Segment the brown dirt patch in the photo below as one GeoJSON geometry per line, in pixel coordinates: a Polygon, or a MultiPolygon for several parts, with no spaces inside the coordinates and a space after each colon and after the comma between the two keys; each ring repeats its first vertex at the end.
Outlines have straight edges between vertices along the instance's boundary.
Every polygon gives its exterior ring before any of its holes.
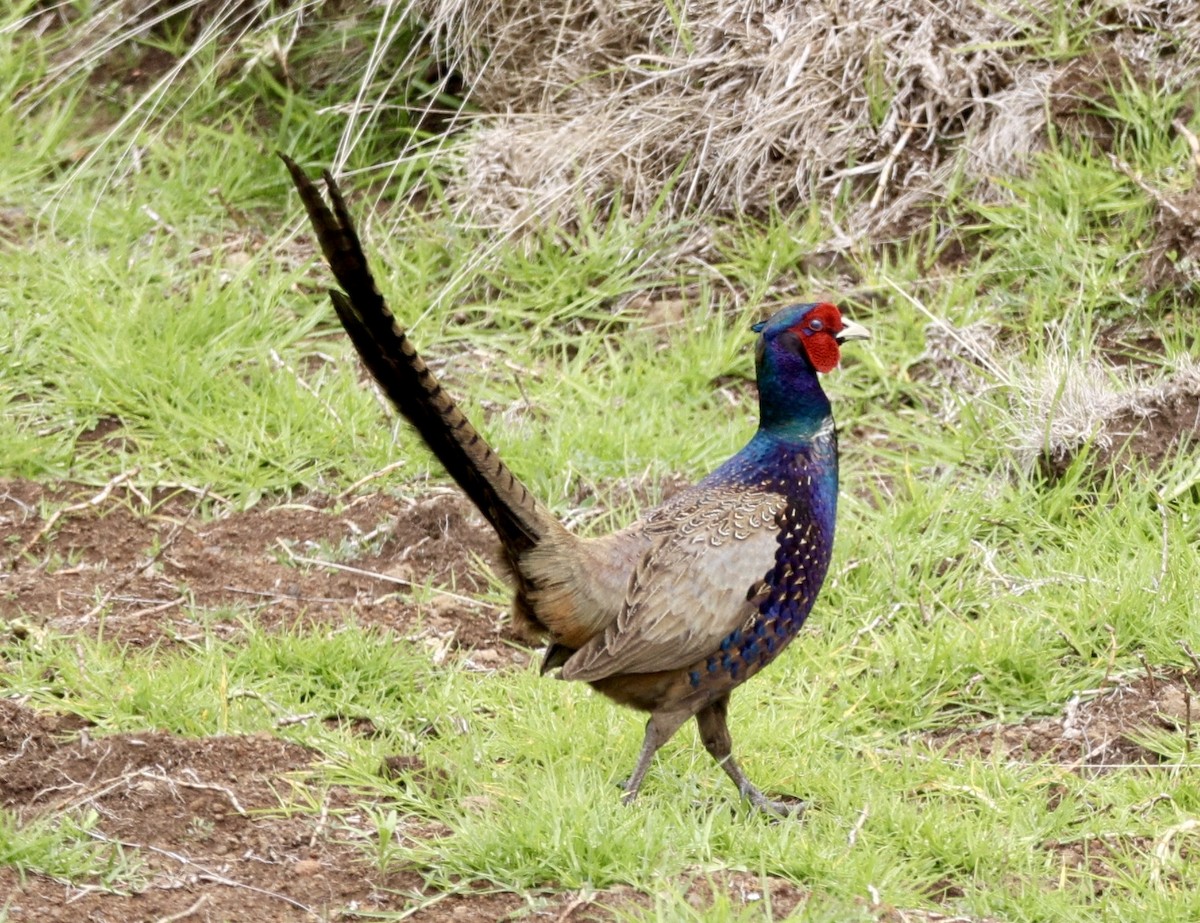
{"type": "Polygon", "coordinates": [[[197,905],[197,919],[303,920],[356,900],[363,910],[397,909],[405,905],[401,892],[420,884],[412,872],[383,873],[366,863],[363,852],[347,841],[346,826],[353,821],[354,796],[345,788],[320,788],[309,778],[314,754],[303,747],[266,735],[188,739],[157,731],[92,738],[82,720],[37,713],[14,701],[0,701],[0,803],[24,822],[43,815],[95,812],[100,816],[94,835],[121,847],[142,862],[141,879],[130,894],[110,894],[91,887],[75,887],[33,874],[21,881],[14,868],[0,868],[0,889],[9,894],[8,919],[50,921],[103,920],[152,920],[197,905]],[[328,809],[319,815],[285,809],[303,793],[328,809]]]}
{"type": "Polygon", "coordinates": [[[1153,470],[1159,470],[1170,464],[1186,446],[1195,446],[1200,440],[1200,387],[1200,381],[1190,386],[1167,388],[1140,407],[1124,409],[1109,422],[1108,427],[1114,438],[1114,446],[1100,452],[1095,464],[1101,471],[1113,467],[1127,467],[1140,461],[1153,470]]]}
{"type": "Polygon", "coordinates": [[[1129,85],[1153,86],[1157,83],[1140,61],[1123,55],[1113,46],[1099,46],[1068,62],[1055,76],[1049,88],[1048,99],[1051,121],[1064,133],[1077,143],[1091,146],[1102,152],[1112,151],[1116,139],[1118,123],[1111,115],[1117,110],[1116,94],[1129,85]]]}
{"type": "MultiPolygon", "coordinates": [[[[124,893],[61,882],[34,873],[23,878],[12,868],[0,868],[0,892],[6,893],[6,919],[17,921],[149,921],[171,917],[220,920],[293,921],[354,919],[372,912],[408,912],[415,921],[493,921],[536,916],[580,922],[614,920],[616,910],[653,906],[653,897],[628,887],[582,892],[493,893],[482,890],[450,894],[428,891],[416,871],[380,871],[354,842],[372,836],[361,814],[360,797],[342,786],[321,786],[312,771],[316,753],[265,734],[188,739],[159,731],[92,738],[83,719],[39,713],[13,700],[0,700],[0,804],[24,822],[40,817],[93,811],[100,817],[93,834],[141,862],[139,879],[117,883],[124,893]]],[[[737,871],[698,872],[677,883],[688,904],[701,909],[723,897],[736,906],[770,906],[780,918],[798,906],[808,894],[787,881],[737,871]]],[[[401,830],[404,836],[429,838],[442,832],[427,825],[401,830]]]]}
{"type": "MultiPolygon", "coordinates": [[[[1197,293],[1200,289],[1200,188],[1177,194],[1161,193],[1155,196],[1156,207],[1152,226],[1153,234],[1146,263],[1145,284],[1150,290],[1175,289],[1197,293]]],[[[1200,170],[1200,151],[1193,169],[1200,170]]]]}
{"type": "Polygon", "coordinates": [[[5,203],[0,205],[0,240],[4,240],[8,244],[20,244],[27,240],[35,222],[24,207],[5,203]]]}
{"type": "Polygon", "coordinates": [[[1161,367],[1167,352],[1167,347],[1158,332],[1139,322],[1123,320],[1098,332],[1096,343],[1097,349],[1107,362],[1120,369],[1130,369],[1136,372],[1151,372],[1161,367]]]}
{"type": "Polygon", "coordinates": [[[1043,844],[1043,848],[1054,855],[1062,881],[1077,882],[1090,887],[1094,896],[1099,897],[1121,880],[1122,869],[1127,863],[1121,859],[1123,855],[1148,853],[1152,848],[1152,840],[1147,837],[1114,834],[1098,837],[1090,837],[1068,840],[1054,840],[1043,844]]]}
{"type": "Polygon", "coordinates": [[[96,487],[73,486],[47,487],[25,481],[0,481],[0,530],[6,566],[0,571],[0,618],[24,631],[44,629],[104,636],[137,646],[192,636],[200,630],[195,611],[211,613],[208,623],[216,632],[236,632],[236,616],[250,612],[256,624],[268,627],[353,621],[425,638],[445,649],[466,648],[484,667],[526,662],[529,654],[510,625],[507,609],[476,598],[486,587],[486,567],[502,572],[492,533],[457,491],[436,492],[418,499],[375,493],[344,501],[316,495],[291,503],[204,516],[193,493],[158,491],[149,496],[119,487],[95,505],[96,487]],[[54,509],[68,511],[52,523],[54,509]]]}
{"type": "MultiPolygon", "coordinates": [[[[281,921],[356,919],[362,913],[408,911],[416,921],[490,921],[521,917],[531,909],[578,921],[612,920],[611,907],[650,903],[647,896],[626,888],[590,894],[465,892],[450,894],[427,891],[414,870],[379,871],[354,842],[372,836],[359,812],[361,796],[341,786],[320,786],[312,771],[316,753],[265,734],[188,739],[159,731],[92,738],[83,719],[40,713],[12,700],[0,700],[0,804],[25,823],[36,817],[95,811],[99,818],[94,835],[138,858],[141,878],[116,884],[127,893],[113,893],[87,884],[73,885],[32,873],[22,878],[14,868],[0,867],[0,893],[6,894],[6,920],[47,922],[159,920],[194,909],[178,919],[281,921]]],[[[742,872],[715,876],[707,898],[711,902],[718,887],[747,904],[763,898],[758,879],[742,872]]],[[[784,881],[771,881],[775,907],[794,907],[802,893],[784,881]]],[[[429,838],[442,832],[427,825],[401,830],[404,836],[429,838]]],[[[698,902],[704,898],[703,884],[692,884],[698,902]]]]}
{"type": "Polygon", "coordinates": [[[1133,765],[1154,765],[1160,763],[1160,756],[1140,743],[1137,738],[1163,730],[1185,734],[1191,729],[1192,713],[1200,726],[1200,700],[1190,678],[1177,670],[1164,676],[1131,678],[1091,697],[1081,696],[1071,699],[1060,718],[1033,718],[1016,725],[994,724],[971,729],[953,728],[930,734],[929,741],[952,756],[969,756],[1025,762],[1048,760],[1076,770],[1101,771],[1133,765]]]}
{"type": "MultiPolygon", "coordinates": [[[[699,871],[675,883],[675,888],[690,907],[699,911],[712,906],[718,901],[724,899],[738,911],[744,908],[764,908],[769,905],[772,919],[785,919],[807,899],[810,893],[785,880],[734,870],[720,870],[709,872],[699,871]]],[[[604,911],[654,907],[654,901],[650,896],[627,887],[617,887],[599,893],[589,902],[594,910],[604,911]]],[[[570,920],[586,920],[594,918],[584,915],[570,916],[570,920]]],[[[612,919],[607,915],[595,919],[612,919]]]]}

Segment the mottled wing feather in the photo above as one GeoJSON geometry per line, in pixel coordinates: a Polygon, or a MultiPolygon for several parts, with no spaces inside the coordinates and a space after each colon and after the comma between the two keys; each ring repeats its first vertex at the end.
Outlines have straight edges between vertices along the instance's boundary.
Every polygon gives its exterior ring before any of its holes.
{"type": "Polygon", "coordinates": [[[655,540],[639,560],[631,578],[624,607],[614,623],[582,647],[563,666],[563,678],[588,681],[621,674],[653,672],[686,667],[711,654],[730,633],[754,618],[758,607],[753,599],[775,562],[777,547],[777,519],[786,502],[777,492],[743,488],[736,490],[700,491],[662,509],[645,524],[655,540]]]}

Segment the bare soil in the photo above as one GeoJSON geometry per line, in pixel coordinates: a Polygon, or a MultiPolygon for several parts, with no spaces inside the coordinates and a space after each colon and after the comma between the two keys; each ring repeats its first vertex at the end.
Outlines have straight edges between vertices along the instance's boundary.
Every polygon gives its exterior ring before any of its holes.
{"type": "Polygon", "coordinates": [[[1098,453],[1095,465],[1098,470],[1114,467],[1119,468],[1142,464],[1151,471],[1157,471],[1171,465],[1186,451],[1191,450],[1200,439],[1200,393],[1190,388],[1179,388],[1165,392],[1140,412],[1131,409],[1123,411],[1110,421],[1109,428],[1119,441],[1109,450],[1098,453]]]}
{"type": "MultiPolygon", "coordinates": [[[[651,905],[652,897],[624,886],[600,892],[495,893],[480,889],[450,894],[427,891],[419,874],[409,870],[381,871],[353,841],[368,835],[356,810],[363,797],[344,788],[309,785],[314,754],[300,746],[266,735],[187,739],[161,732],[113,735],[93,740],[83,719],[40,713],[12,700],[0,700],[0,804],[23,820],[66,811],[92,810],[101,818],[94,835],[103,842],[137,855],[142,863],[142,881],[127,893],[68,885],[40,875],[21,876],[11,867],[0,868],[0,890],[10,921],[155,921],[168,919],[286,921],[357,919],[372,912],[403,911],[414,921],[493,921],[531,917],[582,922],[612,920],[617,909],[651,905]],[[320,814],[312,814],[312,796],[322,798],[320,814]],[[289,813],[290,804],[304,804],[304,809],[289,813]]],[[[719,892],[746,906],[769,900],[776,913],[787,914],[808,896],[792,883],[741,872],[698,873],[679,885],[694,906],[711,904],[719,892]]],[[[432,837],[443,830],[406,828],[405,837],[432,837]]]]}
{"type": "MultiPolygon", "coordinates": [[[[281,800],[306,787],[305,776],[314,756],[304,748],[266,735],[186,739],[158,732],[91,738],[82,720],[38,713],[14,701],[0,701],[0,803],[23,819],[82,809],[99,813],[96,836],[141,858],[145,883],[132,894],[120,895],[69,886],[35,874],[22,881],[13,868],[0,869],[0,893],[9,893],[9,919],[49,921],[106,920],[153,920],[196,906],[195,919],[297,920],[319,918],[324,911],[356,901],[361,909],[396,909],[404,906],[403,892],[418,886],[419,878],[411,872],[384,874],[366,864],[362,852],[346,841],[346,832],[325,830],[309,813],[280,813],[281,800]]],[[[350,792],[336,788],[327,795],[330,811],[351,808],[354,802],[350,792]]]]}
{"type": "Polygon", "coordinates": [[[104,491],[77,485],[48,487],[28,482],[0,481],[0,537],[6,550],[0,575],[0,620],[31,630],[41,627],[93,635],[102,629],[105,637],[135,646],[169,642],[198,633],[190,608],[218,613],[215,630],[237,631],[235,612],[253,611],[255,622],[265,627],[347,621],[440,639],[452,648],[469,648],[487,665],[526,663],[531,653],[511,627],[506,609],[477,600],[486,585],[481,568],[503,572],[498,548],[487,527],[458,491],[433,492],[417,500],[377,492],[344,501],[318,495],[282,505],[205,517],[196,496],[186,491],[162,491],[148,497],[119,487],[100,503],[92,503],[104,491]],[[428,584],[444,588],[426,603],[413,603],[410,590],[428,584]],[[51,523],[45,510],[70,510],[51,523]]]}
{"type": "Polygon", "coordinates": [[[1159,754],[1141,742],[1156,731],[1191,732],[1193,720],[1200,725],[1200,677],[1174,671],[1115,680],[1104,688],[1073,697],[1059,717],[1033,718],[1019,724],[993,724],[972,728],[957,727],[929,735],[930,742],[952,757],[977,756],[1020,762],[1044,761],[1061,765],[1078,772],[1100,772],[1133,766],[1154,766],[1163,762],[1159,754]]]}

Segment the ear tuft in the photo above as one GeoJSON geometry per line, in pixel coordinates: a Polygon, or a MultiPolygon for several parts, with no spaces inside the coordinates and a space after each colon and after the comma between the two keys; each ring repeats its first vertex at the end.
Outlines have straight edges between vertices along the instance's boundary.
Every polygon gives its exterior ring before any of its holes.
{"type": "Polygon", "coordinates": [[[751,326],[751,330],[756,333],[761,333],[765,327],[768,321],[764,320],[756,323],[751,326]]]}

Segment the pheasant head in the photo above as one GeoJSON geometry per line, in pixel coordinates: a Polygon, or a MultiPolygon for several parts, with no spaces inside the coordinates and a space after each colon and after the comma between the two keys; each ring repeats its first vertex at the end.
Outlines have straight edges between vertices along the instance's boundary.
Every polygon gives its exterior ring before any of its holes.
{"type": "Polygon", "coordinates": [[[835,304],[821,302],[801,304],[782,309],[770,318],[752,327],[760,336],[756,349],[756,360],[760,407],[760,428],[780,437],[805,440],[820,430],[830,416],[830,405],[816,374],[831,372],[840,362],[840,345],[847,340],[869,338],[869,332],[862,326],[844,318],[835,304]]]}

